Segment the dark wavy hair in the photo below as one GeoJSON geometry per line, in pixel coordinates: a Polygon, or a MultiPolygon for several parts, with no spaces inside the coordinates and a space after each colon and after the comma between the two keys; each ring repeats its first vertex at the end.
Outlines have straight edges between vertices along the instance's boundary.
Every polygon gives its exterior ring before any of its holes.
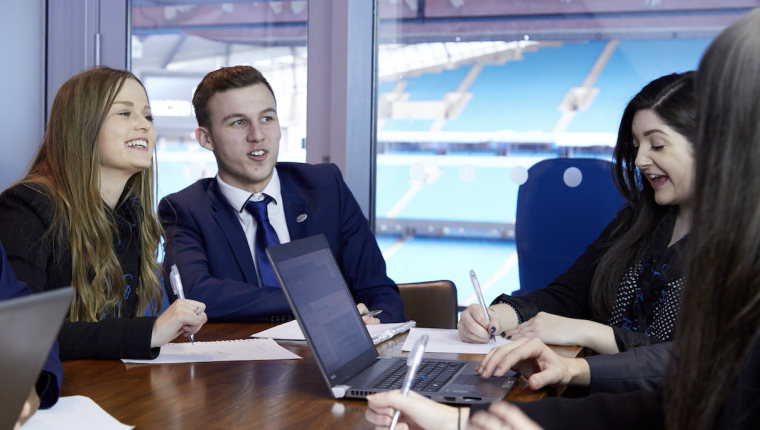
{"type": "Polygon", "coordinates": [[[636,113],[642,110],[653,110],[658,118],[690,142],[694,141],[696,122],[696,108],[694,96],[694,71],[661,77],[647,84],[628,104],[621,119],[616,146],[613,152],[614,165],[613,178],[618,189],[628,203],[620,213],[622,221],[611,234],[607,249],[600,259],[592,279],[589,300],[594,318],[603,321],[609,320],[621,279],[627,271],[642,258],[648,246],[652,243],[656,230],[663,220],[674,207],[658,205],[655,201],[653,188],[643,177],[635,165],[637,151],[632,130],[633,119],[636,113]]]}
{"type": "Polygon", "coordinates": [[[760,192],[760,102],[760,8],[739,19],[714,40],[702,58],[697,75],[698,122],[695,143],[696,168],[693,225],[689,240],[692,251],[683,308],[677,331],[675,352],[672,356],[664,386],[665,411],[667,428],[696,430],[714,428],[731,389],[735,384],[745,358],[760,332],[760,192]]]}

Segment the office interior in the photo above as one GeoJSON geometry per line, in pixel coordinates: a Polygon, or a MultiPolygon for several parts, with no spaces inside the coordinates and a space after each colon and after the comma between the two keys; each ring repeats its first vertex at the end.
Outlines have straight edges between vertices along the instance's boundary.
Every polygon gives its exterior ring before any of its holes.
{"type": "Polygon", "coordinates": [[[399,284],[449,278],[457,285],[459,306],[477,302],[467,276],[472,268],[480,277],[486,301],[521,288],[515,241],[517,193],[531,166],[551,157],[610,159],[623,106],[644,84],[661,75],[696,69],[700,57],[714,37],[743,14],[760,5],[759,1],[621,0],[300,0],[296,1],[148,0],[2,0],[0,19],[0,80],[5,98],[2,116],[4,156],[0,160],[0,188],[5,189],[23,176],[43,136],[47,115],[58,87],[72,75],[99,64],[132,70],[145,84],[156,120],[159,199],[217,171],[213,155],[199,146],[192,134],[196,126],[190,101],[195,86],[205,74],[220,67],[246,63],[260,69],[273,85],[282,122],[280,160],[337,164],[374,229],[391,277],[399,284]]]}

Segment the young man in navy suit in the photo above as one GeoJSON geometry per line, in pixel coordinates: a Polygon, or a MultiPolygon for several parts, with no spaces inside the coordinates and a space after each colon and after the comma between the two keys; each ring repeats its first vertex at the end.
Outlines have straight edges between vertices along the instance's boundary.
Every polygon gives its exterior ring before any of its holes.
{"type": "MultiPolygon", "coordinates": [[[[214,153],[218,166],[216,178],[202,179],[185,189],[161,200],[159,207],[159,216],[166,235],[164,269],[168,274],[172,263],[178,266],[187,298],[204,302],[209,319],[219,321],[283,321],[291,318],[290,308],[263,252],[266,247],[323,233],[361,312],[371,309],[384,311],[377,318],[365,317],[365,324],[404,321],[403,308],[397,285],[387,276],[385,263],[367,221],[336,166],[332,164],[277,163],[281,133],[277,113],[275,96],[269,84],[259,71],[249,66],[236,66],[217,70],[206,75],[197,88],[193,99],[198,125],[196,137],[200,145],[214,153]]],[[[176,299],[166,284],[170,300],[176,299]]]]}

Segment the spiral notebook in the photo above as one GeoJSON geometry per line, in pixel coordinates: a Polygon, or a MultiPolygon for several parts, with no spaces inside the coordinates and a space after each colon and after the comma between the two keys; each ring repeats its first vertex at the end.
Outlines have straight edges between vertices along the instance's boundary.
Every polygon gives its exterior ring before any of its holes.
{"type": "Polygon", "coordinates": [[[232,361],[277,360],[300,359],[301,357],[284,348],[271,339],[244,339],[242,340],[186,343],[170,343],[162,347],[159,356],[153,360],[145,360],[123,359],[124,363],[141,364],[160,364],[232,361]]]}

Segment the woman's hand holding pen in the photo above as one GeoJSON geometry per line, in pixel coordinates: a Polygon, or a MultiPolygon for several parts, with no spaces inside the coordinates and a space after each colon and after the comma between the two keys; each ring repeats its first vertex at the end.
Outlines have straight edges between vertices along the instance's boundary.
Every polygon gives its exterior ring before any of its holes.
{"type": "Polygon", "coordinates": [[[368,408],[365,412],[365,418],[379,429],[389,428],[395,411],[400,410],[402,414],[396,426],[397,430],[415,429],[432,430],[451,430],[462,429],[466,428],[466,421],[469,415],[469,408],[462,408],[461,412],[458,408],[444,405],[425,398],[411,390],[407,396],[403,396],[399,389],[372,395],[368,397],[368,408]],[[458,418],[461,422],[457,423],[458,418]]]}
{"type": "Polygon", "coordinates": [[[206,305],[197,301],[186,299],[178,299],[157,318],[153,327],[151,342],[151,347],[159,347],[168,343],[180,335],[184,335],[188,336],[199,331],[207,319],[205,312],[206,305]],[[200,308],[200,313],[195,311],[200,308]]]}
{"type": "Polygon", "coordinates": [[[457,325],[460,338],[462,341],[472,343],[485,343],[489,341],[491,335],[499,335],[505,329],[517,324],[517,317],[513,310],[508,305],[496,305],[487,308],[489,314],[490,320],[486,317],[482,307],[478,304],[473,304],[464,310],[457,325]],[[501,306],[507,306],[513,315],[505,315],[504,312],[499,312],[501,306]],[[512,318],[514,320],[511,325],[507,325],[512,318]],[[506,320],[507,324],[503,324],[506,320]]]}

